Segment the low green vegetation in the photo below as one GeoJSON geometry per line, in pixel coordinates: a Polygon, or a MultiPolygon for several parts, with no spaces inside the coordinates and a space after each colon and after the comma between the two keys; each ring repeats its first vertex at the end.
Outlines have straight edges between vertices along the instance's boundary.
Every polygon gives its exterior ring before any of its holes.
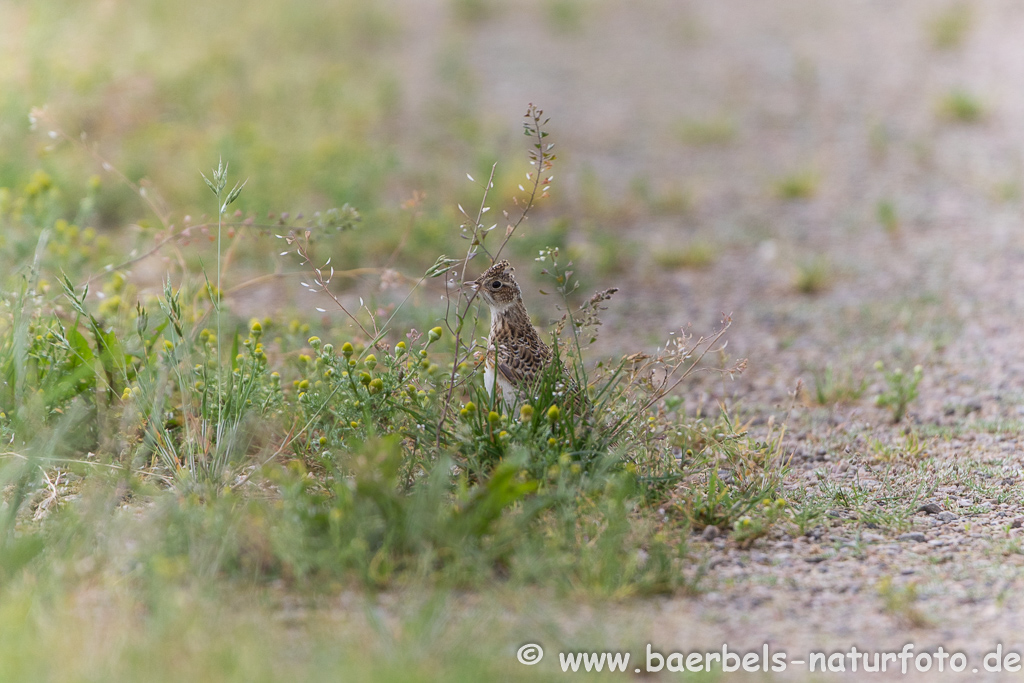
{"type": "Polygon", "coordinates": [[[951,122],[968,124],[980,121],[985,116],[985,109],[981,101],[974,95],[962,89],[953,89],[942,97],[938,104],[938,110],[941,117],[951,122]]]}
{"type": "Polygon", "coordinates": [[[794,286],[799,293],[809,295],[818,294],[826,290],[831,286],[833,278],[833,268],[831,262],[827,257],[819,255],[804,259],[798,262],[794,279],[794,286]]]}
{"type": "Polygon", "coordinates": [[[934,15],[927,23],[927,29],[933,48],[940,50],[954,50],[960,48],[966,41],[974,22],[973,12],[969,4],[964,2],[953,2],[934,15]]]}
{"type": "Polygon", "coordinates": [[[774,192],[777,197],[786,200],[797,200],[808,199],[814,196],[817,192],[820,180],[818,174],[812,171],[802,171],[788,175],[777,180],[774,185],[774,192]]]}
{"type": "Polygon", "coordinates": [[[892,409],[894,424],[902,421],[909,406],[918,396],[918,387],[923,375],[923,368],[919,365],[915,366],[910,374],[905,373],[899,366],[889,371],[882,362],[877,361],[875,367],[883,376],[886,386],[885,390],[876,397],[876,405],[892,409]]]}
{"type": "Polygon", "coordinates": [[[701,239],[696,239],[678,247],[671,247],[659,249],[654,252],[654,259],[659,266],[669,269],[677,268],[696,269],[706,269],[714,264],[718,256],[718,247],[709,241],[701,239]]]}
{"type": "Polygon", "coordinates": [[[895,237],[900,233],[901,222],[895,204],[890,200],[886,199],[878,202],[876,206],[876,215],[878,222],[888,235],[895,237]]]}
{"type": "MultiPolygon", "coordinates": [[[[408,278],[409,297],[428,282],[448,280],[452,294],[425,332],[398,326],[402,307],[349,303],[332,258],[336,240],[360,229],[361,213],[349,206],[303,218],[279,217],[268,230],[234,209],[255,183],[234,178],[226,162],[204,176],[217,218],[142,236],[129,253],[89,227],[96,214],[95,193],[86,193],[69,215],[61,186],[42,171],[27,186],[0,193],[7,317],[0,324],[0,433],[6,446],[0,470],[4,493],[0,562],[4,603],[29,594],[31,581],[60,600],[73,600],[90,586],[129,605],[153,601],[163,629],[192,628],[179,608],[160,606],[181,590],[274,593],[281,584],[316,594],[400,589],[533,587],[563,595],[622,596],[697,590],[687,534],[713,523],[745,545],[793,518],[780,485],[787,470],[781,431],[755,442],[724,413],[714,419],[688,415],[674,392],[722,338],[725,328],[703,339],[679,334],[655,356],[591,359],[587,353],[614,288],[581,299],[579,278],[556,246],[539,250],[543,276],[567,313],[552,328],[557,361],[529,395],[508,406],[484,391],[476,334],[488,324],[460,284],[487,264],[484,247],[500,253],[536,203],[549,195],[554,158],[541,111],[531,107],[525,126],[535,171],[519,196],[507,230],[493,232],[485,220],[493,179],[482,184],[478,209],[461,211],[469,250],[461,257],[440,257],[421,278],[408,278]],[[240,274],[231,264],[242,238],[276,245],[280,259],[301,265],[295,280],[333,308],[344,323],[326,324],[324,314],[283,320],[275,311],[244,321],[230,310],[240,274]],[[131,266],[168,252],[178,256],[155,287],[137,280],[131,266]],[[583,394],[567,392],[562,365],[583,394]],[[197,233],[209,247],[192,254],[197,233]]],[[[263,637],[248,632],[257,612],[222,621],[228,635],[199,649],[210,658],[232,641],[259,651],[263,637]]],[[[242,676],[255,661],[242,658],[186,669],[242,676]]],[[[41,643],[56,635],[21,619],[41,643]]],[[[150,629],[126,647],[147,649],[150,629]]]]}
{"type": "Polygon", "coordinates": [[[851,370],[837,371],[830,365],[813,372],[813,397],[815,402],[820,405],[831,405],[858,401],[867,389],[868,381],[864,378],[857,379],[851,370]]]}

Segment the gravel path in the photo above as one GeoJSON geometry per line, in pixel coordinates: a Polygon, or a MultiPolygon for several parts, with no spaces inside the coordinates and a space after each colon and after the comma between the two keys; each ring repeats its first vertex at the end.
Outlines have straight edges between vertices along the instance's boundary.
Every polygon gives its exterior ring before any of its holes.
{"type": "MultiPolygon", "coordinates": [[[[778,533],[744,550],[723,537],[693,540],[708,569],[705,595],[620,607],[635,618],[648,614],[647,635],[668,650],[721,645],[758,648],[765,641],[793,652],[815,648],[898,650],[908,641],[923,649],[963,649],[975,664],[996,644],[1024,653],[1022,443],[1024,412],[1024,226],[1021,219],[1024,127],[1024,5],[1009,0],[966,3],[849,1],[833,2],[699,0],[605,1],[582,5],[577,27],[561,34],[539,18],[552,3],[535,2],[533,11],[505,11],[461,37],[474,62],[475,106],[501,120],[534,100],[550,112],[561,153],[560,179],[577,199],[595,182],[606,205],[600,211],[579,199],[573,209],[635,248],[636,260],[614,276],[623,292],[612,309],[630,313],[606,324],[606,349],[623,344],[629,329],[650,329],[653,340],[686,322],[707,331],[726,313],[733,314],[729,353],[749,359],[749,369],[738,381],[694,386],[686,404],[725,402],[761,424],[770,414],[787,423],[793,470],[786,486],[825,495],[825,485],[861,496],[853,505],[834,504],[803,536],[778,533]],[[894,425],[870,398],[884,387],[873,362],[923,368],[920,395],[904,424],[894,425]],[[813,403],[814,373],[827,369],[869,383],[862,399],[831,408],[813,403]],[[696,240],[714,244],[715,262],[705,269],[659,267],[655,254],[696,240]],[[689,207],[663,216],[629,210],[638,182],[655,194],[682,192],[689,207]],[[817,293],[801,294],[794,282],[816,264],[822,278],[817,293]]],[[[581,220],[571,239],[585,254],[597,239],[581,220]]],[[[410,49],[419,55],[431,53],[423,39],[410,49]]]]}

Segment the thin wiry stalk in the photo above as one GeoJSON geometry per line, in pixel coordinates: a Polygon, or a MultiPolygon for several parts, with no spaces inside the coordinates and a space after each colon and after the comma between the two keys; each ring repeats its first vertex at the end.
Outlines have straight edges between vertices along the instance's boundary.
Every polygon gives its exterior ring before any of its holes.
{"type": "MultiPolygon", "coordinates": [[[[222,222],[223,212],[220,208],[220,192],[217,193],[218,207],[217,248],[217,268],[216,293],[214,300],[217,335],[217,366],[219,369],[222,358],[221,347],[222,342],[221,329],[221,308],[220,304],[222,265],[222,222]]],[[[222,417],[223,404],[222,399],[222,382],[220,377],[223,373],[219,371],[217,385],[217,407],[218,411],[217,420],[215,454],[223,448],[222,439],[223,422],[222,417]]]]}
{"type": "MultiPolygon", "coordinates": [[[[436,435],[436,443],[440,445],[444,421],[446,419],[456,382],[457,369],[459,364],[459,352],[463,327],[469,309],[477,295],[476,290],[468,295],[465,308],[460,311],[462,300],[466,293],[461,285],[465,280],[469,261],[477,254],[477,248],[482,244],[481,233],[482,226],[481,221],[483,214],[487,209],[486,205],[488,194],[493,185],[493,180],[496,167],[496,162],[492,167],[485,187],[474,223],[470,243],[463,261],[461,274],[459,278],[460,285],[456,302],[456,315],[458,322],[454,330],[448,321],[448,310],[445,317],[446,325],[453,334],[455,351],[448,389],[443,404],[436,435]]],[[[450,295],[448,291],[448,278],[445,279],[446,299],[450,307],[450,295]]]]}
{"type": "MultiPolygon", "coordinates": [[[[454,350],[452,370],[437,426],[436,443],[440,445],[444,422],[447,418],[455,389],[458,366],[472,355],[473,349],[468,346],[460,361],[463,328],[470,309],[477,295],[475,291],[467,296],[463,288],[469,261],[477,254],[477,246],[490,256],[492,264],[496,261],[516,231],[524,222],[539,196],[546,196],[552,177],[544,175],[550,168],[555,156],[551,154],[552,144],[545,146],[544,139],[548,134],[541,129],[549,120],[542,120],[543,112],[531,103],[525,116],[528,120],[524,125],[525,134],[535,138],[534,149],[530,153],[530,163],[536,168],[527,175],[532,182],[529,195],[516,222],[507,225],[504,238],[492,256],[482,244],[490,230],[484,228],[481,222],[483,214],[487,210],[486,203],[489,191],[492,187],[496,164],[492,166],[475,220],[466,255],[462,262],[462,271],[459,277],[459,289],[455,307],[457,323],[454,330],[449,321],[451,301],[447,277],[445,281],[446,300],[448,304],[444,323],[454,335],[454,350]],[[465,308],[461,305],[466,295],[465,308]]],[[[508,211],[503,214],[508,219],[508,211]]],[[[476,320],[474,317],[474,334],[476,320]]]]}
{"type": "Polygon", "coordinates": [[[222,359],[221,290],[222,263],[223,259],[222,242],[223,216],[227,209],[238,197],[247,181],[236,184],[225,198],[224,192],[227,185],[228,165],[221,159],[212,174],[213,181],[201,174],[207,185],[216,197],[218,216],[217,241],[217,264],[216,291],[214,292],[207,282],[207,288],[210,292],[216,318],[216,366],[218,370],[217,385],[217,423],[215,429],[215,453],[211,465],[215,468],[220,466],[222,449],[228,448],[223,442],[225,426],[223,422],[223,386],[221,366],[222,359]]]}

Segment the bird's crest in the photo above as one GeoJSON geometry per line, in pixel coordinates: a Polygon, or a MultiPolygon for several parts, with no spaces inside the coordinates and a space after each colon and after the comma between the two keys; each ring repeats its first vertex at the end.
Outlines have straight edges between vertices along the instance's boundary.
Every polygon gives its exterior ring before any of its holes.
{"type": "Polygon", "coordinates": [[[481,282],[507,272],[507,276],[514,277],[514,268],[510,265],[509,261],[503,259],[490,266],[477,280],[477,282],[481,282]]]}

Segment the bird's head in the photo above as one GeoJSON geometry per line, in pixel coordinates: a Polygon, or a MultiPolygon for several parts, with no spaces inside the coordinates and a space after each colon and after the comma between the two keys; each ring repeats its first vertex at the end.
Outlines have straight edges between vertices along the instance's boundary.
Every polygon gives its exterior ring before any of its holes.
{"type": "Polygon", "coordinates": [[[503,310],[522,300],[521,291],[514,277],[514,270],[506,259],[492,265],[476,280],[467,284],[473,289],[477,291],[491,309],[499,311],[503,310]]]}

